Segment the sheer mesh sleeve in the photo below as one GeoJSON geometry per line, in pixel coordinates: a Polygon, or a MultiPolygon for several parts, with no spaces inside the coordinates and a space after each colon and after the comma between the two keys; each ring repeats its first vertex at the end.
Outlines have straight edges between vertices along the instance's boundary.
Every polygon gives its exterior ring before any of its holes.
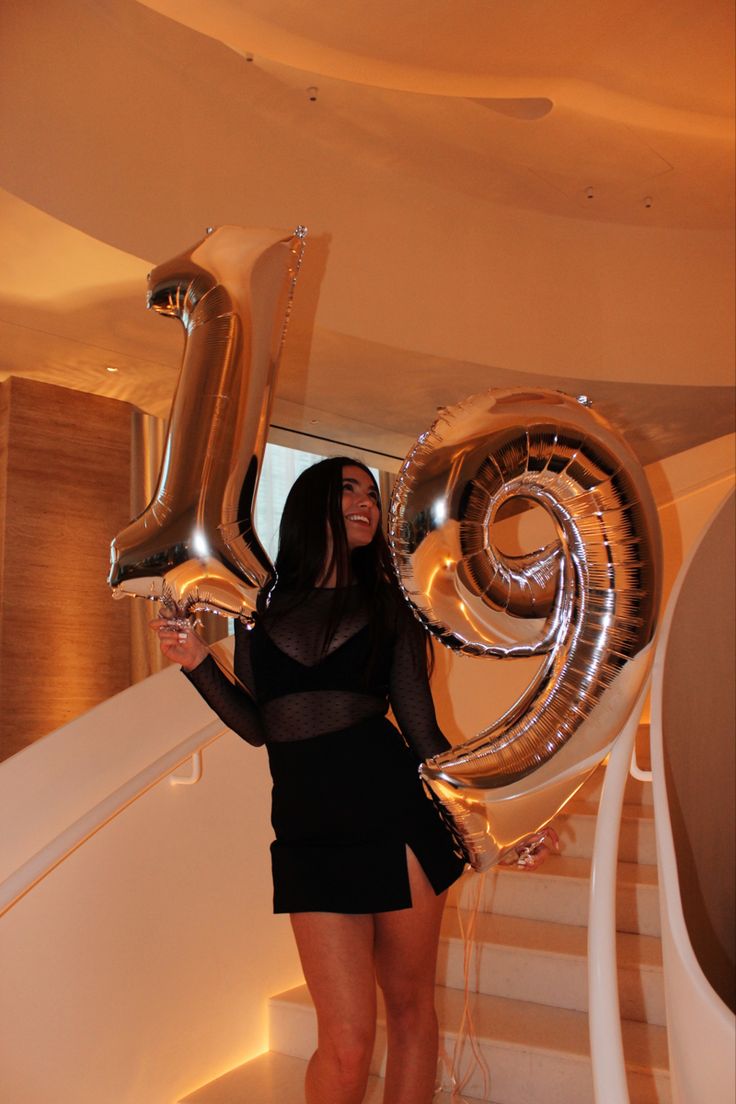
{"type": "Polygon", "coordinates": [[[389,687],[390,702],[401,732],[419,759],[424,760],[449,749],[451,745],[438,727],[423,652],[425,645],[422,631],[408,613],[398,616],[389,687]]]}
{"type": "MultiPolygon", "coordinates": [[[[207,656],[195,669],[182,672],[195,687],[207,703],[226,725],[247,742],[255,746],[264,745],[265,737],[257,707],[253,698],[238,685],[230,682],[211,656],[207,656]]],[[[236,623],[235,632],[234,670],[237,678],[252,694],[254,690],[250,654],[250,632],[236,623]]]]}

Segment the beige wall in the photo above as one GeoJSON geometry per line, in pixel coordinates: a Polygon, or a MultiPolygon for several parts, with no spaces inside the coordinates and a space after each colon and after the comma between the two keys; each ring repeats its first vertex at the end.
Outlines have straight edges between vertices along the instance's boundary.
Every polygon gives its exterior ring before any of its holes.
{"type": "Polygon", "coordinates": [[[2,650],[0,669],[0,759],[7,756],[122,689],[129,681],[129,612],[112,603],[106,580],[111,535],[129,518],[130,473],[130,407],[126,403],[13,377],[0,386],[0,635],[2,650]]]}
{"type": "MultiPolygon", "coordinates": [[[[302,981],[287,918],[271,916],[269,781],[266,755],[228,732],[205,751],[203,776],[195,786],[157,785],[86,843],[0,919],[0,1100],[21,1104],[169,1104],[267,1047],[266,997],[302,981]]],[[[0,768],[0,880],[98,801],[191,732],[211,721],[211,712],[179,672],[170,668],[21,751],[0,768]]]]}

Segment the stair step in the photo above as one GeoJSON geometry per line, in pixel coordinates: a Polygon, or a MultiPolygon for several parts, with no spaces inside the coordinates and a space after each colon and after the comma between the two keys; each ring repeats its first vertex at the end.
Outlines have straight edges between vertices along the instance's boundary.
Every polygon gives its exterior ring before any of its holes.
{"type": "MultiPolygon", "coordinates": [[[[584,1012],[555,1008],[535,1003],[472,992],[467,999],[479,1046],[490,1071],[490,1091],[485,1095],[482,1073],[474,1068],[467,1085],[467,1095],[496,1104],[591,1104],[593,1093],[587,1018],[584,1012]]],[[[631,1104],[666,1104],[669,1100],[669,1079],[665,1028],[626,1020],[622,1026],[631,1104]]],[[[316,1019],[306,985],[270,998],[270,1037],[273,1050],[305,1059],[313,1052],[316,1040],[316,1019]]],[[[451,1055],[465,1006],[465,995],[460,990],[438,987],[437,1005],[442,1043],[451,1055]]],[[[372,1072],[381,1072],[385,1050],[385,1028],[383,1012],[379,1002],[379,1027],[372,1072]]],[[[472,1066],[471,1047],[466,1043],[455,1074],[461,1076],[472,1066]]]]}
{"type": "MultiPolygon", "coordinates": [[[[619,861],[656,865],[656,841],[655,836],[653,806],[627,803],[623,805],[619,842],[619,861]]],[[[598,801],[574,798],[565,807],[564,811],[552,822],[560,837],[561,852],[568,857],[592,857],[598,807],[598,801]]]]}
{"type": "MultiPolygon", "coordinates": [[[[238,1067],[180,1100],[177,1104],[303,1104],[303,1087],[307,1064],[306,1059],[269,1051],[238,1067]]],[[[363,1104],[382,1104],[384,1082],[379,1076],[371,1075],[363,1104]]],[[[433,1104],[453,1104],[449,1093],[442,1092],[434,1097],[433,1104]]],[[[465,1094],[465,1099],[471,1104],[474,1099],[465,1094]]]]}
{"type": "MultiPolygon", "coordinates": [[[[481,875],[468,872],[451,888],[448,900],[450,904],[472,907],[479,893],[481,911],[565,924],[587,925],[591,861],[587,858],[550,855],[540,867],[532,871],[511,867],[495,867],[481,875]]],[[[618,866],[616,927],[618,931],[654,936],[660,936],[660,925],[656,866],[619,861],[618,866]]]]}
{"type": "MultiPolygon", "coordinates": [[[[629,775],[626,781],[624,796],[624,803],[648,806],[653,806],[653,788],[651,782],[642,782],[629,775]]],[[[592,801],[598,804],[605,776],[605,765],[601,765],[590,776],[577,793],[577,797],[592,801]]],[[[645,769],[644,765],[639,758],[639,766],[645,769]]]]}
{"type": "MultiPolygon", "coordinates": [[[[468,974],[471,990],[493,995],[579,1011],[588,1011],[587,931],[584,927],[478,912],[473,925],[473,943],[468,974]]],[[[620,1007],[622,1018],[661,1025],[665,1025],[665,1011],[661,943],[654,937],[618,932],[617,945],[620,1007]]],[[[461,930],[461,920],[465,931],[472,919],[469,914],[460,915],[455,907],[447,907],[444,913],[438,960],[438,981],[453,989],[463,989],[465,984],[464,964],[465,946],[461,930]]]]}

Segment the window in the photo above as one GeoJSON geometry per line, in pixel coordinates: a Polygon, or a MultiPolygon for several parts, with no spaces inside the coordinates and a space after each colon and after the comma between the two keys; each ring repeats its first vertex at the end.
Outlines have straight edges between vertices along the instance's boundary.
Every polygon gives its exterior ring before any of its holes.
{"type": "Polygon", "coordinates": [[[278,531],[284,504],[289,491],[297,477],[305,470],[325,457],[268,442],[265,449],[261,474],[256,497],[254,522],[258,536],[268,553],[272,561],[275,560],[278,544],[278,531]]]}

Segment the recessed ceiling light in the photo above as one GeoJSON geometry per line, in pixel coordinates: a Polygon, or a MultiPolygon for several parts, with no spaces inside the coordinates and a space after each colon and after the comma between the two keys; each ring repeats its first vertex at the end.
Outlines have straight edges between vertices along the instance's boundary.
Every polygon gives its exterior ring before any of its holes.
{"type": "Polygon", "coordinates": [[[116,366],[107,365],[106,368],[107,372],[112,373],[117,373],[119,370],[116,366]]]}

